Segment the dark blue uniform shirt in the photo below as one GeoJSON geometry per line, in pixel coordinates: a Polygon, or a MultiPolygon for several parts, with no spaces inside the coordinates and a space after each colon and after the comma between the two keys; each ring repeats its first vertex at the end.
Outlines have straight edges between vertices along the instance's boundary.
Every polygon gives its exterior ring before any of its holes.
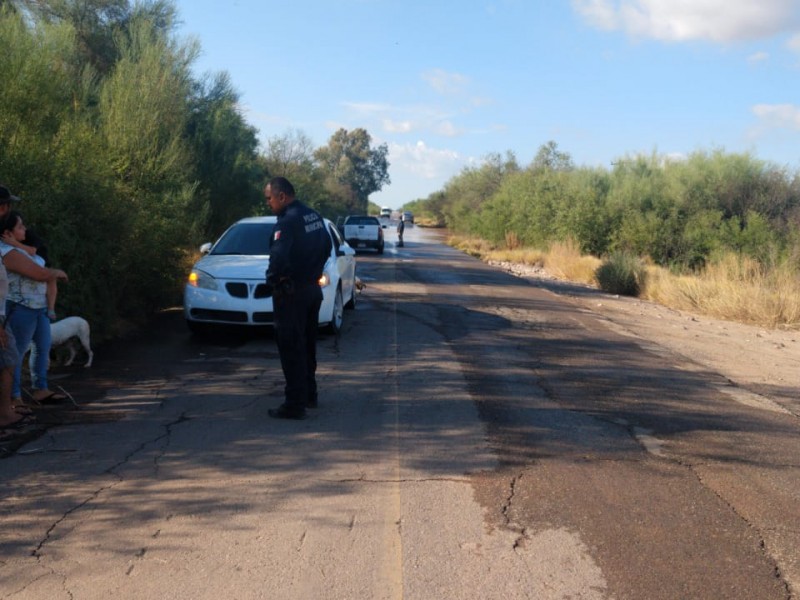
{"type": "Polygon", "coordinates": [[[279,213],[270,243],[270,261],[266,276],[267,282],[276,285],[287,278],[298,286],[306,285],[318,281],[322,274],[325,263],[331,252],[331,241],[324,222],[320,214],[295,199],[279,213]]]}

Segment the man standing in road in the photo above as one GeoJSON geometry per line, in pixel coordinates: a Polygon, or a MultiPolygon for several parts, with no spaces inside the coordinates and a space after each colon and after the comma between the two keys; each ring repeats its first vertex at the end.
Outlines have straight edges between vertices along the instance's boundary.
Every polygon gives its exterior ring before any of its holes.
{"type": "Polygon", "coordinates": [[[267,287],[272,291],[276,339],[286,384],[284,403],[277,408],[267,411],[272,418],[301,419],[306,418],[306,408],[317,406],[316,364],[316,343],[319,311],[322,300],[322,293],[319,282],[326,261],[331,251],[331,241],[320,214],[296,200],[294,187],[285,177],[273,177],[265,187],[265,196],[272,211],[278,218],[270,243],[270,261],[266,276],[267,287]]]}
{"type": "Polygon", "coordinates": [[[405,216],[402,214],[397,226],[398,244],[399,247],[404,247],[403,236],[405,225],[404,220],[405,216]]]}

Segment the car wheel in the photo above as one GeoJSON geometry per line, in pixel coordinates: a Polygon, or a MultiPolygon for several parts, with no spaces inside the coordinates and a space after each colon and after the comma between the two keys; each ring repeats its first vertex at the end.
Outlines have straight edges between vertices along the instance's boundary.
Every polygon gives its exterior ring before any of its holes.
{"type": "Polygon", "coordinates": [[[377,248],[377,253],[379,254],[383,254],[384,252],[384,245],[382,242],[377,248]]]}
{"type": "Polygon", "coordinates": [[[341,332],[343,321],[343,316],[344,310],[341,286],[337,288],[334,300],[334,304],[330,322],[329,322],[325,328],[325,332],[337,335],[341,332]]]}
{"type": "Polygon", "coordinates": [[[345,309],[355,309],[356,303],[357,289],[355,283],[355,279],[354,277],[351,287],[351,297],[349,300],[344,306],[345,309]]]}

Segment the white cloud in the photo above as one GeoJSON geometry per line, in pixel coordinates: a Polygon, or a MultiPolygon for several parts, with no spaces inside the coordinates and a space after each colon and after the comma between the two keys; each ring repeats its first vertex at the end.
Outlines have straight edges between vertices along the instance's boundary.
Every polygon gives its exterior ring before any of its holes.
{"type": "Polygon", "coordinates": [[[749,64],[754,65],[765,62],[769,59],[769,53],[762,51],[760,51],[748,56],[747,61],[749,64]]]}
{"type": "Polygon", "coordinates": [[[622,30],[635,37],[653,38],[666,41],[707,40],[723,42],[766,38],[792,30],[800,23],[800,6],[796,0],[572,0],[573,9],[594,26],[606,30],[622,30]]]}
{"type": "Polygon", "coordinates": [[[389,134],[406,134],[416,132],[434,133],[446,137],[454,137],[464,134],[465,130],[454,124],[451,119],[458,113],[454,110],[448,111],[426,105],[404,106],[396,106],[385,104],[371,103],[345,102],[344,106],[354,115],[355,119],[363,123],[373,121],[378,124],[383,132],[389,134]]]}
{"type": "Polygon", "coordinates": [[[790,38],[786,45],[789,50],[796,53],[800,54],[800,33],[790,38]]]}
{"type": "Polygon", "coordinates": [[[481,108],[486,106],[490,106],[494,104],[494,100],[488,97],[474,96],[469,101],[470,105],[474,108],[481,108]]]}
{"type": "Polygon", "coordinates": [[[408,133],[412,131],[413,126],[412,122],[407,120],[403,121],[398,121],[391,119],[383,119],[382,123],[384,131],[390,133],[408,133]]]}
{"type": "Polygon", "coordinates": [[[619,18],[615,8],[612,3],[607,0],[572,0],[573,8],[580,14],[591,24],[599,29],[608,30],[613,30],[619,28],[619,18]]]}
{"type": "Polygon", "coordinates": [[[466,76],[456,73],[450,73],[440,69],[433,69],[422,74],[422,78],[437,92],[443,95],[453,95],[462,93],[469,84],[470,80],[466,76]]]}
{"type": "Polygon", "coordinates": [[[444,120],[435,125],[434,130],[437,134],[447,137],[455,137],[459,136],[463,134],[463,130],[455,126],[452,122],[448,120],[444,120]]]}
{"type": "Polygon", "coordinates": [[[760,104],[755,106],[751,109],[761,123],[765,128],[778,129],[788,129],[800,131],[800,106],[789,104],[760,104]]]}
{"type": "Polygon", "coordinates": [[[366,116],[370,116],[387,112],[392,110],[393,106],[385,104],[362,102],[350,102],[344,101],[343,105],[350,110],[358,114],[366,116]]]}
{"type": "Polygon", "coordinates": [[[426,197],[435,191],[443,188],[447,181],[457,174],[466,166],[473,163],[474,159],[463,157],[458,151],[442,148],[433,148],[420,140],[415,143],[401,144],[388,142],[391,184],[380,192],[371,195],[370,200],[378,204],[397,208],[412,200],[426,197]]]}
{"type": "Polygon", "coordinates": [[[392,172],[403,171],[428,180],[437,180],[448,177],[459,170],[465,162],[457,151],[446,149],[438,149],[429,147],[424,141],[418,141],[414,144],[405,144],[389,143],[389,157],[392,172]]]}

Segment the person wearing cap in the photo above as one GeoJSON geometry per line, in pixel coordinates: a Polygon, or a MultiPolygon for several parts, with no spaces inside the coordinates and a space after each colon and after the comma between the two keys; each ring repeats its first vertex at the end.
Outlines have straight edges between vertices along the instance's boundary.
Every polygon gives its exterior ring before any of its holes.
{"type": "Polygon", "coordinates": [[[5,217],[11,209],[12,203],[18,203],[21,199],[17,196],[12,194],[7,186],[0,184],[0,219],[5,217]]]}

